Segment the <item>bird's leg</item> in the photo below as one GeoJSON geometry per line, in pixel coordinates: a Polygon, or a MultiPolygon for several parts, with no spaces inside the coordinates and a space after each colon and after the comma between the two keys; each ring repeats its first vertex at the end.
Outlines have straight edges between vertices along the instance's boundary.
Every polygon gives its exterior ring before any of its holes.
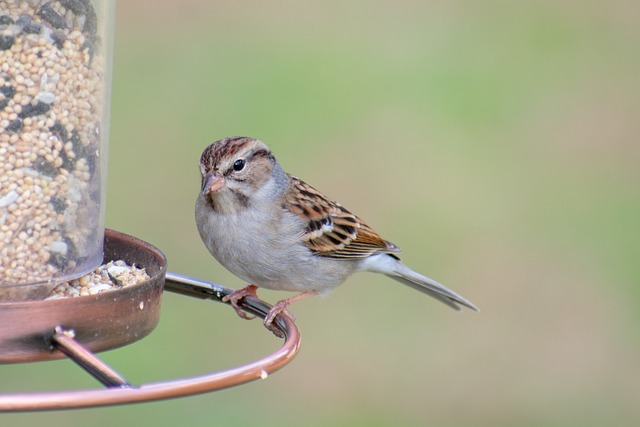
{"type": "Polygon", "coordinates": [[[286,299],[281,300],[272,306],[264,320],[264,324],[268,329],[272,329],[271,325],[276,316],[281,313],[286,315],[295,321],[295,316],[286,309],[289,305],[296,302],[316,294],[312,291],[307,291],[286,299]]]}
{"type": "Polygon", "coordinates": [[[236,312],[238,316],[244,319],[250,320],[256,317],[251,315],[250,315],[245,312],[238,304],[240,300],[248,296],[258,299],[257,292],[258,286],[250,284],[240,289],[238,289],[227,295],[222,298],[222,302],[229,302],[236,312]]]}

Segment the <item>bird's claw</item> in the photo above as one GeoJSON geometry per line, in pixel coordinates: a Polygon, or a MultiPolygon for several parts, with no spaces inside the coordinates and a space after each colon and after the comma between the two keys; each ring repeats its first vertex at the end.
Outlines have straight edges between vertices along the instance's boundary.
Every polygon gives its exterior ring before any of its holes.
{"type": "Polygon", "coordinates": [[[290,303],[290,301],[285,299],[278,302],[272,306],[264,320],[265,326],[270,325],[275,319],[278,314],[283,314],[287,316],[293,320],[295,320],[295,316],[288,310],[286,308],[290,303]]]}
{"type": "MultiPolygon", "coordinates": [[[[268,312],[264,319],[263,323],[266,328],[279,338],[283,338],[284,334],[273,322],[280,313],[295,322],[295,316],[286,308],[292,303],[313,294],[312,292],[306,292],[293,297],[281,300],[274,304],[268,312]]],[[[252,297],[258,299],[257,292],[258,286],[254,285],[249,285],[234,291],[222,298],[222,302],[229,303],[234,309],[239,317],[249,320],[256,317],[248,314],[240,307],[239,302],[246,297],[252,297]]]]}
{"type": "Polygon", "coordinates": [[[274,304],[265,317],[263,323],[266,328],[273,333],[276,337],[280,338],[284,338],[284,333],[275,325],[273,323],[276,317],[281,314],[287,316],[293,321],[295,321],[295,316],[288,310],[285,308],[290,304],[290,300],[282,300],[274,304]]]}
{"type": "Polygon", "coordinates": [[[239,305],[239,301],[248,296],[252,297],[257,298],[257,294],[256,291],[258,287],[255,285],[249,285],[240,289],[236,290],[222,298],[222,302],[229,303],[233,308],[239,317],[246,320],[250,320],[255,318],[255,316],[247,314],[239,305]]]}

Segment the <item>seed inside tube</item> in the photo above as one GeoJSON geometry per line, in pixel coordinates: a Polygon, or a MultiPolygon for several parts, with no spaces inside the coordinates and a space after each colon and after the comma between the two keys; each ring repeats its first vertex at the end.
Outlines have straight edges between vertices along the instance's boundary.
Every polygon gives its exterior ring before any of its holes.
{"type": "Polygon", "coordinates": [[[68,0],[1,0],[0,5],[0,143],[0,252],[0,301],[15,297],[9,289],[21,285],[72,277],[76,271],[85,271],[96,266],[102,257],[102,230],[96,231],[96,224],[104,213],[100,193],[101,178],[100,161],[93,158],[102,148],[101,134],[95,134],[106,114],[104,97],[108,95],[107,48],[102,15],[97,15],[94,6],[102,1],[68,0]]]}

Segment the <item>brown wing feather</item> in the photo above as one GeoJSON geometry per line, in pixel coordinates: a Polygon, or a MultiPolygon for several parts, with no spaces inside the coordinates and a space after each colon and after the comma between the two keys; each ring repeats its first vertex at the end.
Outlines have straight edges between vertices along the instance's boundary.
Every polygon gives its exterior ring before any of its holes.
{"type": "Polygon", "coordinates": [[[370,227],[363,221],[338,203],[327,198],[321,193],[298,178],[291,176],[291,181],[293,188],[285,204],[285,208],[305,220],[308,224],[303,237],[304,244],[317,255],[341,259],[364,258],[376,253],[392,253],[400,251],[398,247],[382,238],[370,227]]]}

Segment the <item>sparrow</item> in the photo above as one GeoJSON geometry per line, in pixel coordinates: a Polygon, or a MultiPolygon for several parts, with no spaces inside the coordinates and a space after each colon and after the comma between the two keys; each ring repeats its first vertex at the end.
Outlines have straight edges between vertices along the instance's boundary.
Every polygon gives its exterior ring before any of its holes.
{"type": "Polygon", "coordinates": [[[253,138],[236,136],[219,140],[206,147],[200,158],[201,186],[195,205],[195,219],[200,236],[206,247],[216,260],[232,273],[250,284],[225,296],[224,301],[230,303],[242,318],[251,318],[239,308],[238,301],[247,296],[257,297],[257,288],[295,292],[294,296],[279,301],[273,305],[264,320],[265,326],[274,331],[271,324],[278,314],[283,313],[292,316],[286,309],[290,304],[313,295],[323,295],[334,289],[355,272],[365,271],[383,274],[401,283],[424,293],[457,310],[462,306],[479,311],[475,305],[438,282],[407,267],[399,258],[400,248],[382,237],[363,220],[300,179],[285,172],[273,154],[263,142],[253,138]]]}

